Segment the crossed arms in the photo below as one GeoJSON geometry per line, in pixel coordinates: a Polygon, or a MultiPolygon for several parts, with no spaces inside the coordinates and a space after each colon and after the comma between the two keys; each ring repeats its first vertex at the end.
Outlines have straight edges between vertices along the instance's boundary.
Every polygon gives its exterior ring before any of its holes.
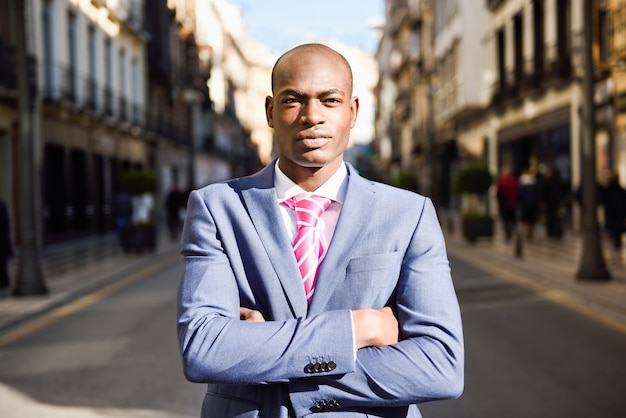
{"type": "MultiPolygon", "coordinates": [[[[384,346],[394,344],[398,342],[398,323],[390,307],[384,307],[379,309],[360,309],[352,311],[352,315],[354,328],[355,344],[357,349],[369,346],[384,346]]],[[[264,322],[265,320],[259,311],[243,307],[240,307],[240,319],[253,322],[264,322]]]]}
{"type": "MultiPolygon", "coordinates": [[[[341,283],[364,284],[341,289],[328,310],[306,317],[292,318],[286,304],[282,307],[269,302],[282,295],[282,288],[269,281],[260,286],[255,277],[273,273],[273,269],[252,225],[218,228],[228,218],[209,209],[209,201],[219,201],[220,197],[202,198],[193,192],[188,207],[189,224],[185,226],[183,252],[184,270],[180,288],[178,329],[185,374],[191,381],[236,384],[287,384],[295,412],[306,410],[314,398],[338,399],[345,408],[397,406],[459,396],[463,388],[463,341],[460,316],[445,252],[445,245],[432,204],[425,199],[417,209],[420,219],[393,219],[403,227],[388,231],[392,238],[405,237],[401,251],[385,250],[385,246],[398,245],[385,236],[371,246],[378,252],[375,263],[366,256],[359,258],[359,267],[352,274],[349,267],[341,283]],[[303,366],[313,358],[331,360],[337,368],[312,375],[303,366]],[[366,287],[366,283],[376,286],[389,286],[391,293],[380,296],[382,302],[360,303],[381,290],[366,287]],[[253,264],[240,262],[244,256],[255,260],[253,264]],[[348,302],[373,308],[348,307],[348,302]]],[[[238,221],[243,222],[247,215],[243,213],[238,221]]]]}

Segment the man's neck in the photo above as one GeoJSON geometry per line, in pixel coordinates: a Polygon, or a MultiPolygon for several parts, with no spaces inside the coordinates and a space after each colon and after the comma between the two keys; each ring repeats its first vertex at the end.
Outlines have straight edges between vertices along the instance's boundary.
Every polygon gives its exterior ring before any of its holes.
{"type": "Polygon", "coordinates": [[[285,163],[285,160],[279,160],[278,164],[279,164],[281,171],[295,183],[307,192],[313,192],[327,181],[336,173],[343,161],[342,158],[329,164],[319,167],[305,167],[289,162],[285,163]]]}

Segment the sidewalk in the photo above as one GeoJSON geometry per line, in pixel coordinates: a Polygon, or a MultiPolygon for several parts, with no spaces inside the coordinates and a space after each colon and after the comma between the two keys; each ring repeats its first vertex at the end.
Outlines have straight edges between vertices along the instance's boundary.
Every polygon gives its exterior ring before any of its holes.
{"type": "MultiPolygon", "coordinates": [[[[44,247],[41,253],[41,268],[48,291],[47,295],[22,296],[18,297],[10,296],[0,298],[0,332],[45,312],[60,306],[103,286],[151,264],[165,256],[179,251],[179,243],[171,241],[164,232],[159,235],[155,252],[124,253],[115,234],[111,233],[106,235],[91,237],[44,247]]],[[[18,260],[14,258],[10,264],[11,277],[15,277],[18,260]]]]}
{"type": "Polygon", "coordinates": [[[591,316],[616,328],[626,332],[626,247],[619,250],[613,249],[608,239],[602,237],[602,248],[606,267],[611,276],[610,280],[604,281],[576,279],[576,275],[579,270],[583,241],[581,236],[574,232],[568,231],[562,239],[550,239],[538,228],[536,238],[530,243],[522,241],[521,247],[516,248],[514,239],[507,244],[496,228],[496,235],[491,239],[477,240],[473,245],[464,240],[458,227],[453,233],[445,230],[449,254],[487,270],[504,278],[532,289],[551,299],[591,316]]]}

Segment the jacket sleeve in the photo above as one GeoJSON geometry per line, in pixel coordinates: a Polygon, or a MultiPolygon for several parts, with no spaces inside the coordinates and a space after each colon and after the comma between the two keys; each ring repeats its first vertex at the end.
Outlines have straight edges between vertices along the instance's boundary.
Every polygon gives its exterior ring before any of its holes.
{"type": "Polygon", "coordinates": [[[384,407],[408,405],[432,400],[458,397],[462,393],[464,384],[464,347],[460,312],[452,280],[443,237],[431,200],[425,200],[425,205],[402,262],[395,300],[395,306],[400,326],[401,341],[395,345],[382,347],[369,347],[358,350],[355,370],[340,376],[322,376],[296,380],[291,383],[291,399],[297,415],[301,416],[331,405],[337,408],[384,407]]]}
{"type": "MultiPolygon", "coordinates": [[[[183,234],[182,255],[183,267],[178,296],[178,335],[185,376],[192,382],[243,384],[265,384],[285,382],[310,376],[305,367],[321,360],[332,361],[333,366],[319,375],[351,373],[355,371],[351,315],[349,309],[327,312],[308,318],[294,318],[280,321],[248,322],[239,319],[239,308],[242,304],[240,296],[243,291],[251,295],[250,284],[244,274],[234,271],[243,267],[234,267],[227,253],[216,221],[199,192],[192,192],[188,204],[188,209],[183,234]]],[[[229,230],[237,229],[227,224],[229,217],[219,214],[219,223],[229,230]]],[[[211,195],[211,199],[218,202],[223,196],[211,195]]]]}

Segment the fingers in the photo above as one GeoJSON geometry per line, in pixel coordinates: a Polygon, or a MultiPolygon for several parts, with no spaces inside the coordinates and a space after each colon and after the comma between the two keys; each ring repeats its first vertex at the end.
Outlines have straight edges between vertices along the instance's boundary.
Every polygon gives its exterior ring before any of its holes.
{"type": "Polygon", "coordinates": [[[243,307],[240,307],[240,320],[248,321],[253,322],[265,322],[265,320],[263,316],[259,311],[243,307]]]}
{"type": "Polygon", "coordinates": [[[355,336],[355,341],[358,348],[369,346],[384,346],[394,344],[398,342],[399,334],[398,322],[390,306],[378,309],[361,309],[352,311],[355,336]]]}

